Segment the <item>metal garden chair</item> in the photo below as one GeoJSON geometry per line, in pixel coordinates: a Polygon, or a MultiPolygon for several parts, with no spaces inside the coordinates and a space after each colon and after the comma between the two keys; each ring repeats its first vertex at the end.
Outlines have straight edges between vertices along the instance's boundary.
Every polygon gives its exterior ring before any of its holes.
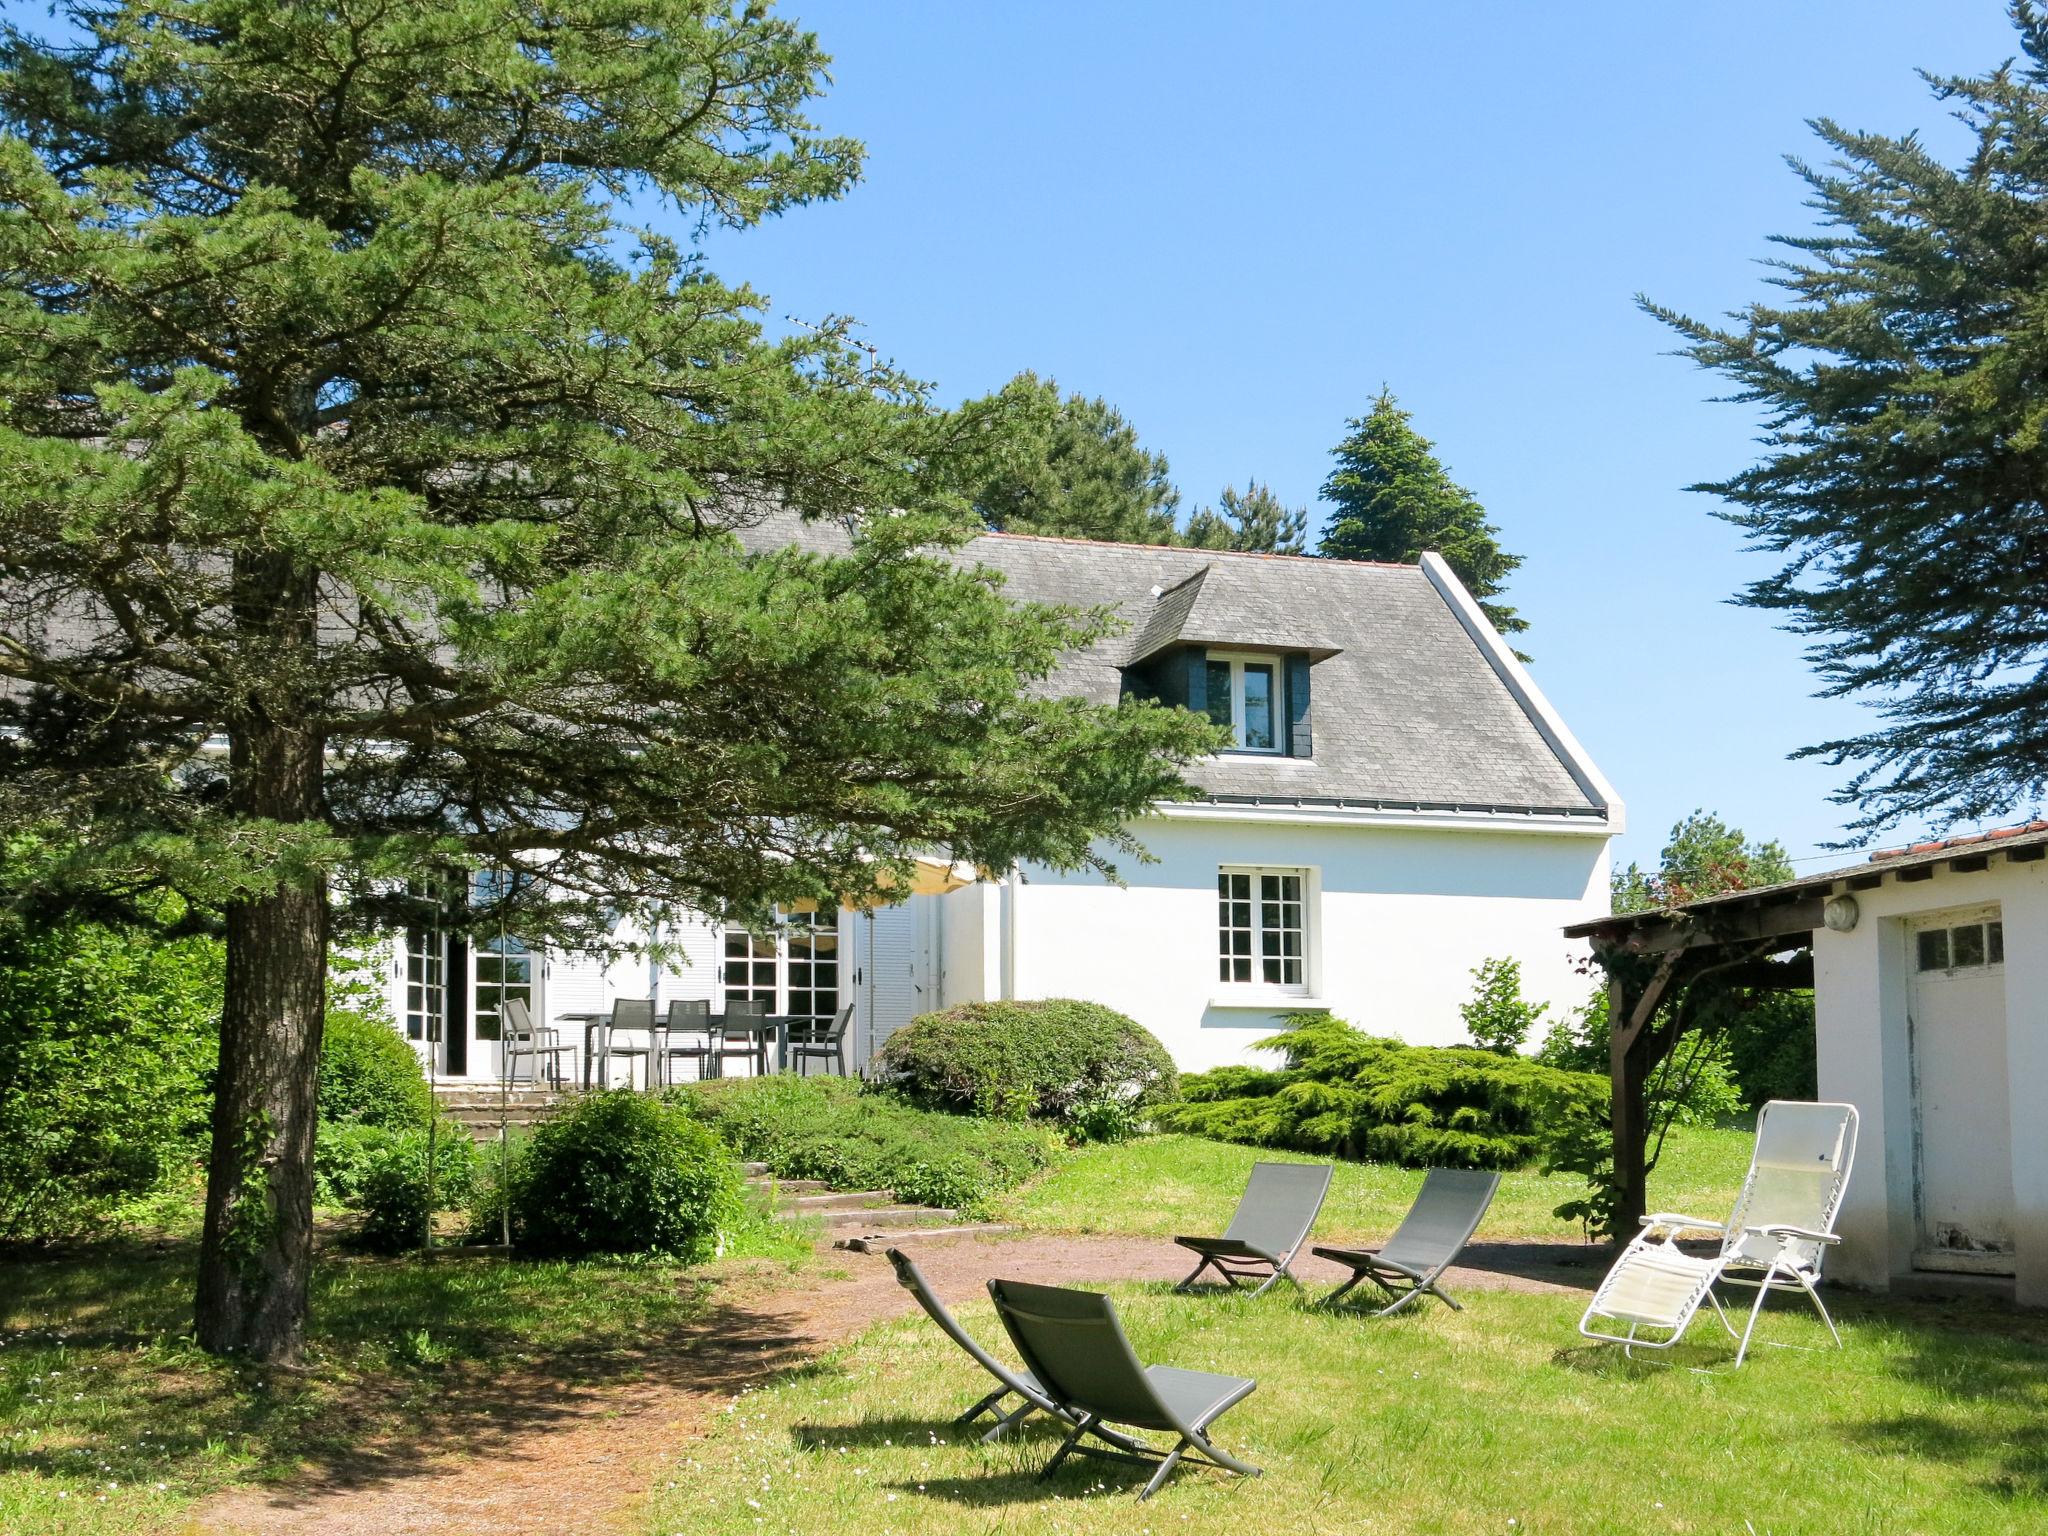
{"type": "Polygon", "coordinates": [[[854,1004],[847,1004],[840,1009],[830,1024],[823,1031],[815,1030],[801,1036],[793,1035],[788,1042],[788,1053],[793,1068],[801,1075],[808,1060],[817,1059],[832,1062],[836,1075],[848,1075],[846,1048],[847,1035],[855,1010],[854,1004]]]}
{"type": "Polygon", "coordinates": [[[677,1000],[668,1003],[663,1025],[655,1044],[659,1080],[665,1085],[673,1081],[675,1064],[677,1060],[695,1061],[698,1081],[712,1074],[718,1038],[707,1000],[677,1000]]]}
{"type": "Polygon", "coordinates": [[[500,1053],[501,1079],[508,1087],[518,1080],[517,1062],[521,1055],[532,1059],[533,1082],[545,1081],[558,1090],[572,1073],[576,1046],[561,1042],[558,1031],[548,1026],[534,1026],[528,1004],[521,998],[505,998],[502,1004],[500,1053]],[[571,1071],[565,1074],[560,1060],[565,1054],[571,1059],[571,1071]]]}
{"type": "Polygon", "coordinates": [[[1256,1389],[1255,1379],[1140,1363],[1107,1295],[997,1279],[988,1282],[1000,1318],[1045,1399],[1073,1427],[1040,1475],[1049,1478],[1072,1451],[1155,1467],[1139,1498],[1149,1498],[1190,1450],[1217,1466],[1242,1475],[1258,1475],[1259,1469],[1222,1451],[1206,1437],[1209,1424],[1256,1389]],[[1164,1452],[1114,1432],[1107,1425],[1176,1435],[1174,1447],[1164,1452]],[[1091,1435],[1107,1444],[1108,1450],[1082,1444],[1091,1435]]]}
{"type": "Polygon", "coordinates": [[[1411,1208],[1388,1241],[1376,1250],[1316,1246],[1313,1254],[1351,1268],[1351,1277],[1317,1302],[1322,1306],[1334,1305],[1361,1283],[1370,1282],[1391,1299],[1373,1311],[1374,1316],[1384,1317],[1401,1310],[1424,1295],[1433,1294],[1457,1311],[1463,1306],[1438,1284],[1440,1275],[1449,1268],[1472,1237],[1501,1182],[1499,1173],[1460,1169],[1430,1169],[1411,1208]]]}
{"type": "Polygon", "coordinates": [[[1233,1288],[1264,1273],[1265,1278],[1252,1294],[1263,1294],[1283,1277],[1299,1285],[1289,1268],[1312,1227],[1327,1194],[1334,1168],[1326,1164],[1278,1163],[1255,1163],[1245,1192],[1230,1224],[1221,1238],[1177,1236],[1175,1242],[1201,1256],[1198,1265],[1175,1289],[1186,1292],[1211,1267],[1233,1288]]]}
{"type": "Polygon", "coordinates": [[[1816,1289],[1824,1252],[1840,1240],[1832,1230],[1853,1164],[1858,1124],[1857,1110],[1850,1104],[1770,1101],[1760,1113],[1752,1162],[1730,1217],[1723,1222],[1665,1212],[1643,1217],[1643,1229],[1624,1249],[1592,1298],[1578,1329],[1587,1338],[1620,1344],[1629,1355],[1635,1347],[1666,1349],[1677,1343],[1702,1303],[1709,1303],[1730,1335],[1740,1340],[1734,1366],[1741,1366],[1765,1297],[1770,1291],[1802,1292],[1817,1310],[1839,1348],[1840,1336],[1816,1289]],[[1758,1291],[1745,1327],[1738,1334],[1714,1289],[1722,1282],[1758,1291]],[[1682,1232],[1706,1232],[1719,1236],[1719,1251],[1709,1256],[1689,1255],[1676,1245],[1682,1232]]]}

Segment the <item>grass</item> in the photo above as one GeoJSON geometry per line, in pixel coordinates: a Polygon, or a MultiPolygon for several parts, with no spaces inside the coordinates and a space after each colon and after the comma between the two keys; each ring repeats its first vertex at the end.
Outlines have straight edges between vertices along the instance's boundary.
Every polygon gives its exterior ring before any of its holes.
{"type": "MultiPolygon", "coordinates": [[[[202,1354],[188,1338],[193,1246],[177,1239],[102,1245],[59,1257],[0,1261],[0,1532],[132,1533],[170,1528],[194,1502],[224,1487],[374,1459],[381,1463],[427,1458],[455,1443],[489,1454],[494,1435],[542,1422],[575,1392],[674,1367],[655,1348],[762,1265],[728,1265],[710,1272],[661,1263],[540,1263],[469,1257],[384,1260],[323,1253],[315,1267],[309,1341],[302,1367],[286,1371],[228,1364],[202,1354]]],[[[809,1234],[763,1223],[747,1235],[746,1254],[779,1271],[809,1252],[809,1234]]]]}
{"type": "MultiPolygon", "coordinates": [[[[1087,1146],[1066,1154],[1056,1168],[998,1202],[1000,1217],[1037,1230],[1158,1236],[1222,1230],[1242,1193],[1251,1167],[1257,1160],[1324,1161],[1328,1159],[1234,1145],[1185,1135],[1161,1135],[1119,1144],[1087,1146]]],[[[1726,1212],[1746,1170],[1754,1139],[1752,1130],[1697,1127],[1674,1129],[1649,1186],[1652,1208],[1713,1217],[1726,1212]]],[[[1383,1165],[1340,1163],[1315,1234],[1324,1241],[1383,1236],[1396,1224],[1420,1187],[1422,1172],[1383,1165]]],[[[1580,1228],[1553,1217],[1552,1210],[1580,1191],[1578,1181],[1513,1171],[1505,1176],[1480,1232],[1484,1238],[1575,1239],[1580,1228]]]]}
{"type": "MultiPolygon", "coordinates": [[[[1810,1355],[1766,1346],[1738,1373],[1700,1374],[1685,1366],[1724,1366],[1732,1351],[1707,1321],[1673,1367],[1629,1362],[1575,1334],[1578,1295],[1468,1292],[1466,1313],[1439,1308],[1382,1323],[1310,1312],[1289,1298],[1173,1297],[1159,1287],[1115,1288],[1141,1359],[1257,1376],[1260,1389],[1217,1424],[1217,1442],[1266,1470],[1257,1480],[1184,1470],[1147,1506],[1132,1502],[1142,1470],[1077,1458],[1048,1483],[1036,1477],[1056,1441],[1049,1427],[990,1448],[948,1421],[988,1385],[969,1361],[922,1318],[879,1326],[820,1365],[736,1400],[706,1440],[676,1460],[651,1504],[646,1531],[697,1535],[871,1531],[880,1536],[951,1536],[960,1530],[1110,1536],[1279,1530],[1410,1533],[1752,1532],[1759,1536],[2048,1530],[2048,1320],[1953,1305],[1844,1303],[1845,1352],[1810,1355]]],[[[1827,1336],[1810,1314],[1775,1309],[1760,1327],[1774,1344],[1825,1345],[1827,1336]]],[[[986,1340],[1000,1335],[989,1306],[964,1307],[966,1326],[986,1340]]]]}

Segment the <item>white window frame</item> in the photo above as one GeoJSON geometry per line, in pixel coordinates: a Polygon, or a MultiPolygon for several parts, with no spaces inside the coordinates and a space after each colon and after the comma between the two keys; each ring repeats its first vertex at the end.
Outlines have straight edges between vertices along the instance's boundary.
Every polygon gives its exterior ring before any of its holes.
{"type": "Polygon", "coordinates": [[[792,1016],[828,1022],[851,1000],[853,968],[845,945],[850,934],[844,909],[830,908],[832,944],[831,958],[821,960],[814,949],[806,959],[791,955],[791,935],[810,934],[815,944],[816,918],[825,915],[825,909],[804,913],[805,921],[792,923],[793,911],[778,908],[773,929],[770,933],[750,934],[745,929],[729,928],[721,930],[718,953],[718,1002],[722,1012],[731,996],[752,993],[757,987],[750,979],[747,986],[727,988],[728,941],[729,937],[745,936],[750,953],[741,964],[772,964],[774,981],[770,1012],[774,1016],[792,1016]],[[793,991],[814,994],[825,989],[817,986],[817,968],[830,966],[833,976],[834,1009],[821,1013],[790,1014],[789,1007],[793,991]],[[813,968],[808,986],[793,986],[791,972],[793,964],[810,964],[813,968]]]}
{"type": "Polygon", "coordinates": [[[1220,888],[1225,877],[1240,876],[1249,878],[1251,979],[1241,981],[1220,975],[1228,955],[1223,946],[1225,931],[1237,931],[1225,922],[1219,909],[1213,928],[1212,964],[1218,966],[1217,986],[1225,996],[1249,996],[1301,999],[1315,995],[1319,892],[1315,869],[1305,866],[1223,864],[1218,866],[1218,906],[1228,899],[1220,888]],[[1300,935],[1299,975],[1297,981],[1268,981],[1264,975],[1264,917],[1261,881],[1265,876],[1292,877],[1299,881],[1300,935]]]}
{"type": "Polygon", "coordinates": [[[1233,746],[1226,750],[1261,755],[1286,756],[1288,727],[1285,721],[1285,672],[1282,659],[1278,654],[1212,652],[1205,656],[1205,687],[1207,665],[1227,665],[1230,673],[1230,727],[1233,733],[1233,746]],[[1246,745],[1245,672],[1247,666],[1262,666],[1268,669],[1271,679],[1271,746],[1246,745]]]}

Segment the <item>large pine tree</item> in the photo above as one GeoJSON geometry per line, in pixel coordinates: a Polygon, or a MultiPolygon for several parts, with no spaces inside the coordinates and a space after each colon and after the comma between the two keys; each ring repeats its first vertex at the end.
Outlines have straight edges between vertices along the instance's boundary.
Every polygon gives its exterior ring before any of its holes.
{"type": "Polygon", "coordinates": [[[1189,546],[1246,552],[1297,555],[1305,553],[1306,509],[1287,507],[1269,486],[1252,479],[1242,494],[1233,486],[1225,487],[1215,508],[1203,507],[1191,515],[1180,539],[1189,546]]]}
{"type": "Polygon", "coordinates": [[[1436,551],[1459,577],[1492,623],[1503,634],[1523,633],[1529,625],[1512,607],[1496,601],[1522,557],[1505,552],[1483,508],[1471,492],[1451,479],[1430,441],[1417,432],[1391,392],[1383,389],[1367,416],[1350,420],[1348,436],[1333,451],[1336,465],[1324,484],[1321,497],[1333,507],[1318,550],[1323,557],[1412,563],[1427,551],[1436,551]]]}
{"type": "Polygon", "coordinates": [[[1136,543],[1171,544],[1177,540],[1175,514],[1179,501],[1164,455],[1142,447],[1135,430],[1115,407],[1099,397],[1062,393],[1057,383],[1026,370],[978,406],[1006,411],[1018,424],[1007,451],[974,490],[975,506],[988,528],[1001,531],[1136,543]]]}
{"type": "Polygon", "coordinates": [[[1849,826],[1866,836],[1901,822],[1966,820],[2015,814],[2048,791],[2048,267],[2048,22],[2031,0],[2012,8],[2023,56],[1979,77],[1932,80],[1935,94],[1975,137],[1956,165],[1945,164],[1919,136],[1853,132],[1822,118],[1813,127],[1831,155],[1825,166],[1793,161],[1820,216],[1818,232],[1777,241],[1787,252],[1773,280],[1784,296],[1743,309],[1725,329],[1648,304],[1687,339],[1691,356],[1729,381],[1764,417],[1766,454],[1750,469],[1695,487],[1734,504],[1721,513],[1782,563],[1740,595],[1806,636],[1827,696],[1863,696],[1877,709],[1875,728],[1805,749],[1855,770],[1835,799],[1856,809],[1849,826]]]}
{"type": "Polygon", "coordinates": [[[685,248],[617,221],[626,194],[741,225],[846,188],[859,147],[818,133],[803,115],[827,62],[814,39],[759,5],[676,0],[71,0],[44,35],[18,17],[0,32],[0,753],[0,833],[60,827],[69,859],[41,873],[34,899],[114,906],[219,914],[228,963],[196,1325],[207,1348],[289,1359],[301,1339],[310,1255],[312,1133],[326,950],[336,932],[423,916],[408,890],[450,865],[514,870],[470,922],[569,943],[671,906],[756,916],[770,903],[871,893],[921,847],[1002,869],[1020,858],[1084,865],[1127,818],[1180,788],[1176,767],[1209,733],[1185,712],[1042,698],[1029,687],[1093,621],[1006,603],[987,579],[922,552],[975,526],[967,491],[1006,448],[1000,411],[939,412],[837,335],[765,341],[756,299],[706,273],[685,248]],[[732,533],[774,503],[858,530],[852,558],[747,551],[732,533]]]}

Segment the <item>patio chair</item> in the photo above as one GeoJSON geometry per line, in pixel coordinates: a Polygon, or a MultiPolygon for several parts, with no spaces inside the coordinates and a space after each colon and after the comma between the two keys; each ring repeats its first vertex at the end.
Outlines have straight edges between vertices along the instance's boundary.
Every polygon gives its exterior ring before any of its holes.
{"type": "Polygon", "coordinates": [[[528,1005],[522,998],[503,999],[500,1015],[501,1023],[500,1058],[502,1080],[508,1087],[517,1081],[517,1061],[520,1056],[531,1057],[534,1082],[544,1081],[558,1090],[572,1073],[576,1045],[560,1041],[558,1031],[548,1025],[535,1028],[528,1005]],[[560,1061],[565,1054],[571,1059],[571,1070],[565,1074],[560,1061]]]}
{"type": "Polygon", "coordinates": [[[793,1068],[802,1076],[807,1060],[820,1059],[832,1062],[835,1075],[847,1076],[846,1038],[855,1010],[854,1004],[847,1004],[841,1008],[829,1026],[822,1030],[813,1029],[804,1035],[792,1035],[788,1045],[788,1052],[793,1068]]]}
{"type": "Polygon", "coordinates": [[[1334,1170],[1329,1164],[1255,1163],[1245,1193],[1226,1232],[1219,1238],[1176,1236],[1175,1242],[1201,1256],[1197,1266],[1175,1289],[1187,1292],[1207,1269],[1213,1268],[1233,1288],[1264,1273],[1266,1277],[1252,1294],[1261,1295],[1283,1277],[1299,1285],[1289,1269],[1322,1206],[1334,1170]]]}
{"type": "Polygon", "coordinates": [[[1458,1311],[1462,1306],[1438,1282],[1470,1240],[1496,1192],[1501,1176],[1496,1172],[1461,1169],[1431,1169],[1407,1215],[1384,1245],[1374,1250],[1316,1246],[1312,1253],[1352,1269],[1351,1277],[1317,1302],[1321,1307],[1334,1305],[1361,1283],[1370,1282],[1390,1299],[1371,1313],[1378,1318],[1391,1315],[1430,1293],[1458,1311]]]}
{"type": "Polygon", "coordinates": [[[654,1045],[654,999],[615,999],[602,1034],[600,1053],[604,1065],[601,1086],[609,1087],[609,1063],[614,1056],[625,1058],[628,1068],[628,1089],[632,1087],[633,1060],[637,1059],[645,1063],[650,1086],[654,1045]],[[641,1033],[647,1038],[645,1044],[619,1043],[617,1037],[621,1031],[641,1033]]]}
{"type": "Polygon", "coordinates": [[[669,1003],[656,1048],[656,1057],[660,1082],[667,1084],[674,1081],[675,1063],[678,1059],[696,1062],[696,1078],[701,1080],[713,1074],[718,1034],[711,1020],[709,1001],[700,999],[690,1000],[676,999],[669,1003]]]}
{"type": "Polygon", "coordinates": [[[713,1075],[723,1076],[723,1063],[730,1059],[743,1059],[753,1063],[756,1074],[766,1074],[768,1036],[765,1022],[769,1013],[769,1002],[761,999],[735,999],[727,1002],[718,1031],[714,1058],[717,1064],[713,1075]],[[729,1020],[761,1021],[751,1027],[728,1033],[723,1026],[729,1020]]]}
{"type": "Polygon", "coordinates": [[[968,1334],[933,1291],[911,1258],[896,1246],[884,1250],[898,1281],[939,1328],[998,1384],[996,1389],[982,1397],[956,1418],[955,1423],[971,1423],[987,1412],[996,1421],[982,1438],[991,1441],[1035,1411],[1065,1418],[1063,1411],[1048,1398],[1028,1371],[1014,1372],[995,1359],[968,1334]],[[1020,1405],[1003,1413],[1003,1402],[1014,1394],[1020,1405]]]}
{"type": "Polygon", "coordinates": [[[1664,1213],[1643,1217],[1643,1229],[1624,1249],[1592,1298],[1578,1329],[1587,1338],[1620,1344],[1630,1356],[1635,1348],[1667,1349],[1678,1341],[1703,1302],[1709,1303],[1730,1335],[1740,1339],[1734,1366],[1742,1365],[1764,1299],[1771,1291],[1802,1292],[1813,1303],[1839,1349],[1840,1337],[1816,1289],[1825,1250],[1840,1240],[1832,1229],[1853,1164],[1859,1114],[1851,1104],[1770,1101],[1760,1112],[1751,1166],[1727,1221],[1664,1213]],[[1756,1289],[1746,1326],[1738,1334],[1714,1289],[1722,1283],[1756,1289]],[[1718,1251],[1705,1257],[1684,1252],[1676,1242],[1682,1232],[1707,1232],[1719,1237],[1718,1251]]]}
{"type": "Polygon", "coordinates": [[[1155,1493],[1190,1449],[1220,1468],[1254,1477],[1261,1470],[1220,1450],[1205,1435],[1209,1424],[1256,1389],[1255,1379],[1140,1363],[1125,1334],[1111,1299],[1101,1294],[997,1279],[987,1282],[998,1314],[1036,1384],[1072,1428],[1040,1475],[1049,1478],[1072,1451],[1155,1467],[1139,1499],[1155,1493]],[[1105,1427],[1116,1426],[1175,1435],[1176,1444],[1164,1452],[1105,1427]],[[1082,1444],[1091,1435],[1107,1444],[1108,1450],[1082,1444]]]}

